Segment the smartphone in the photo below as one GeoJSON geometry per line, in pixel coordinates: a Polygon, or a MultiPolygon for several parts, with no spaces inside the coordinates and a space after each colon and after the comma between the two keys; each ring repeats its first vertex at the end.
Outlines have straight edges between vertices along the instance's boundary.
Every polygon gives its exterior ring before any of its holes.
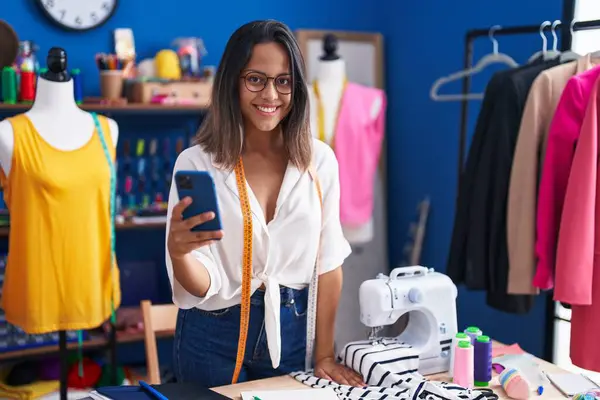
{"type": "Polygon", "coordinates": [[[180,200],[186,197],[191,197],[192,203],[183,211],[183,218],[187,219],[196,215],[211,211],[215,214],[215,218],[202,224],[195,226],[191,230],[195,232],[206,231],[216,231],[222,229],[217,196],[214,181],[209,173],[205,171],[177,171],[174,178],[180,200]]]}

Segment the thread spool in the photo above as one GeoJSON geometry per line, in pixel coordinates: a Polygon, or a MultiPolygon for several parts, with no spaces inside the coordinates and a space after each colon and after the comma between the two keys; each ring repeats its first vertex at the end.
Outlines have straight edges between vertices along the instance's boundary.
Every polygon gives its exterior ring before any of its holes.
{"type": "Polygon", "coordinates": [[[33,102],[35,97],[35,81],[36,77],[34,72],[30,71],[21,71],[20,76],[20,102],[33,102]]]}
{"type": "Polygon", "coordinates": [[[453,378],[455,353],[458,342],[463,341],[470,343],[470,339],[467,334],[463,333],[464,332],[459,332],[453,337],[452,342],[450,353],[450,365],[449,369],[448,374],[451,379],[453,378]]]}
{"type": "Polygon", "coordinates": [[[479,336],[483,334],[481,330],[478,327],[474,326],[469,326],[463,331],[470,337],[471,341],[471,344],[474,345],[475,341],[475,339],[479,336]]]}
{"type": "Polygon", "coordinates": [[[71,75],[73,79],[74,91],[74,98],[76,103],[78,104],[82,104],[83,100],[82,78],[80,69],[74,69],[71,71],[71,75]]]}
{"type": "Polygon", "coordinates": [[[500,384],[506,393],[508,397],[517,400],[525,400],[529,399],[532,390],[528,383],[518,370],[511,368],[510,369],[506,369],[500,374],[499,379],[500,384]]]}
{"type": "Polygon", "coordinates": [[[469,341],[459,341],[455,350],[454,369],[454,377],[453,382],[462,387],[471,389],[473,388],[474,370],[474,349],[472,345],[469,341]]]}
{"type": "Polygon", "coordinates": [[[484,387],[488,386],[492,378],[492,343],[489,337],[484,335],[477,336],[474,346],[474,385],[477,387],[484,387]]]}
{"type": "Polygon", "coordinates": [[[17,100],[17,81],[16,72],[13,67],[7,66],[2,69],[1,86],[2,84],[2,94],[3,102],[7,104],[16,104],[17,100]]]}

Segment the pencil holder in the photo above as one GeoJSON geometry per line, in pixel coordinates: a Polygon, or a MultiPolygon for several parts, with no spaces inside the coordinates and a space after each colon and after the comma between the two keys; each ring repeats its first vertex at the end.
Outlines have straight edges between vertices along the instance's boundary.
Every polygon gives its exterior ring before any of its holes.
{"type": "Polygon", "coordinates": [[[116,100],[122,98],[123,84],[123,70],[104,70],[100,72],[100,85],[101,97],[105,99],[112,100],[116,100]]]}

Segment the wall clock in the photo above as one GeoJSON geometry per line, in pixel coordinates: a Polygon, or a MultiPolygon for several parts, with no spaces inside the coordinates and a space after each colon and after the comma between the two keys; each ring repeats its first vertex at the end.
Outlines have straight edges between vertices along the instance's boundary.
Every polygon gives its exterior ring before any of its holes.
{"type": "Polygon", "coordinates": [[[109,20],[115,12],[118,4],[118,0],[35,0],[43,12],[51,21],[64,29],[75,31],[87,31],[99,27],[109,20]]]}

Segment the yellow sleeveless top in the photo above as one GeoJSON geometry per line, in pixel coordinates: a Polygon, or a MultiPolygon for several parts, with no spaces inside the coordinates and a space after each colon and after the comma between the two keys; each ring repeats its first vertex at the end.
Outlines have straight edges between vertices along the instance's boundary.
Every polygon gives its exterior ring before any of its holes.
{"type": "MultiPolygon", "coordinates": [[[[2,305],[7,321],[22,328],[27,333],[45,333],[62,330],[83,330],[98,327],[111,316],[111,295],[116,309],[120,304],[121,298],[117,265],[111,272],[110,213],[110,169],[97,130],[85,145],[73,151],[63,151],[52,146],[38,133],[28,117],[23,114],[8,119],[14,130],[14,146],[9,177],[0,169],[0,182],[4,190],[4,198],[10,213],[9,251],[2,295],[2,305]]],[[[114,163],[115,151],[107,119],[99,116],[106,143],[114,163]]]]}

